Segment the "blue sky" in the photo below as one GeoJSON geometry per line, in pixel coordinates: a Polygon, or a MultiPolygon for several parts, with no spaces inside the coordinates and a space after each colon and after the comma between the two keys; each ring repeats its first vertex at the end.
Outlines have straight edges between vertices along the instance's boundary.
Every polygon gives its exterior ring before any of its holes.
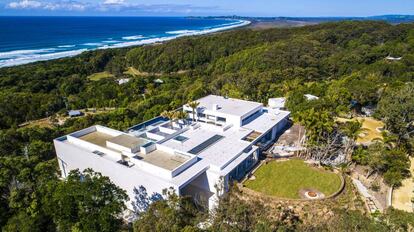
{"type": "Polygon", "coordinates": [[[0,0],[0,15],[108,15],[126,16],[130,15],[143,16],[185,16],[192,15],[196,16],[219,15],[265,16],[366,16],[390,14],[414,14],[414,0],[174,0],[62,0],[0,0]]]}

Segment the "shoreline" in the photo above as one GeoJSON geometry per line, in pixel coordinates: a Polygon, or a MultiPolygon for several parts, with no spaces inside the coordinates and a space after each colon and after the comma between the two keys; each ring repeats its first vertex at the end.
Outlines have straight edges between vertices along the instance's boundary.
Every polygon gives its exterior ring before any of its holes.
{"type": "MultiPolygon", "coordinates": [[[[84,48],[72,50],[63,50],[59,51],[58,48],[71,48],[69,46],[75,47],[77,45],[72,45],[56,46],[57,48],[47,48],[35,50],[17,50],[6,52],[0,52],[0,58],[5,57],[8,55],[19,54],[24,55],[23,57],[0,60],[0,69],[2,68],[13,67],[37,62],[53,60],[77,56],[85,52],[106,49],[113,49],[131,47],[147,45],[161,43],[183,37],[204,35],[231,30],[232,29],[246,27],[250,25],[252,21],[244,20],[236,20],[236,22],[220,25],[217,27],[197,29],[198,30],[181,30],[164,32],[170,36],[163,36],[152,38],[142,38],[141,40],[129,41],[117,41],[120,43],[107,44],[93,48],[84,48]],[[57,51],[52,53],[36,54],[35,51],[43,51],[52,50],[57,51]]],[[[228,19],[229,21],[234,19],[228,19]]]]}

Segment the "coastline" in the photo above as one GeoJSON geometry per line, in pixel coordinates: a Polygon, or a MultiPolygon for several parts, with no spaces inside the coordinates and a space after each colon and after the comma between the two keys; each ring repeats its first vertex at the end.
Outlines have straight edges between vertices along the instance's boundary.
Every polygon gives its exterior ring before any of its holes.
{"type": "MultiPolygon", "coordinates": [[[[215,28],[203,30],[202,31],[182,30],[186,32],[184,33],[177,33],[177,35],[166,37],[161,37],[149,39],[146,39],[138,41],[125,42],[118,44],[103,46],[96,49],[96,50],[101,49],[119,48],[137,46],[145,45],[150,44],[160,43],[164,42],[183,37],[192,36],[204,35],[222,31],[230,30],[236,28],[243,27],[247,26],[251,24],[251,22],[246,20],[239,20],[238,24],[234,23],[234,24],[222,27],[215,28]]],[[[175,34],[173,33],[169,32],[171,33],[169,34],[175,34]]]]}
{"type": "MultiPolygon", "coordinates": [[[[161,43],[182,37],[203,35],[226,31],[229,30],[242,27],[246,27],[250,25],[252,21],[244,20],[235,20],[236,22],[229,23],[227,24],[217,25],[217,27],[205,28],[197,30],[184,30],[170,31],[164,32],[168,35],[151,38],[145,37],[136,38],[141,40],[127,41],[132,38],[137,36],[127,36],[123,37],[126,41],[115,41],[108,44],[102,44],[98,42],[94,43],[84,44],[83,45],[97,46],[93,48],[83,48],[71,50],[60,50],[58,49],[72,48],[77,45],[64,45],[56,46],[56,48],[47,48],[35,50],[28,49],[26,50],[17,50],[6,52],[0,52],[0,68],[12,67],[41,61],[45,61],[77,56],[85,52],[104,49],[121,48],[139,46],[161,43]],[[20,54],[20,57],[1,60],[1,58],[4,58],[8,56],[16,56],[20,54]],[[51,53],[45,53],[49,51],[55,51],[51,53]]],[[[231,21],[235,19],[227,19],[231,21]]]]}

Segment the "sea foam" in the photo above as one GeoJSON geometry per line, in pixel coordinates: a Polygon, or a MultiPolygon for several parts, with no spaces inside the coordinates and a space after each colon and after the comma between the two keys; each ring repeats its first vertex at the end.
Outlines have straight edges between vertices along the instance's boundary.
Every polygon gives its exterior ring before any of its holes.
{"type": "Polygon", "coordinates": [[[99,49],[118,48],[132,46],[136,46],[154,43],[158,43],[167,41],[181,37],[188,36],[200,35],[217,32],[227,30],[238,27],[249,25],[252,22],[244,20],[241,20],[235,23],[223,24],[219,27],[212,28],[201,30],[188,30],[170,31],[165,33],[170,34],[176,34],[172,36],[162,37],[160,37],[148,39],[145,39],[137,41],[133,41],[118,43],[111,45],[105,45],[97,48],[99,49]]]}
{"type": "Polygon", "coordinates": [[[87,51],[87,49],[80,49],[78,50],[66,51],[60,52],[41,54],[37,53],[38,50],[33,50],[36,52],[30,53],[20,53],[20,55],[15,57],[6,59],[0,60],[0,67],[6,67],[25,64],[37,61],[42,61],[54,59],[58,59],[60,58],[74,56],[80,54],[85,51],[87,51]]]}
{"type": "Polygon", "coordinates": [[[8,59],[18,57],[22,55],[28,55],[33,54],[44,53],[49,52],[57,50],[53,48],[48,48],[46,49],[39,49],[23,50],[19,50],[3,52],[0,52],[0,59],[8,59]]]}
{"type": "Polygon", "coordinates": [[[165,33],[167,34],[187,34],[197,32],[197,30],[177,30],[175,31],[169,31],[165,33]]]}
{"type": "Polygon", "coordinates": [[[136,35],[132,36],[125,36],[121,38],[124,40],[136,40],[144,38],[146,38],[142,35],[136,35]]]}
{"type": "Polygon", "coordinates": [[[71,48],[77,46],[75,45],[61,45],[56,47],[60,48],[71,48]]]}

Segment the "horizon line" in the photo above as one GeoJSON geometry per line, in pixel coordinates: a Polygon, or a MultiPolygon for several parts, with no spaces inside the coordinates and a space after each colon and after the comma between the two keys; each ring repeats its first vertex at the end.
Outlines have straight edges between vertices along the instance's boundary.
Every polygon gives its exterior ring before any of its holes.
{"type": "Polygon", "coordinates": [[[283,15],[277,16],[254,16],[232,15],[1,15],[0,13],[0,17],[197,17],[204,18],[208,17],[217,18],[231,18],[235,17],[246,18],[368,18],[373,17],[394,16],[414,16],[414,14],[381,14],[377,15],[355,16],[281,16],[283,15]]]}

